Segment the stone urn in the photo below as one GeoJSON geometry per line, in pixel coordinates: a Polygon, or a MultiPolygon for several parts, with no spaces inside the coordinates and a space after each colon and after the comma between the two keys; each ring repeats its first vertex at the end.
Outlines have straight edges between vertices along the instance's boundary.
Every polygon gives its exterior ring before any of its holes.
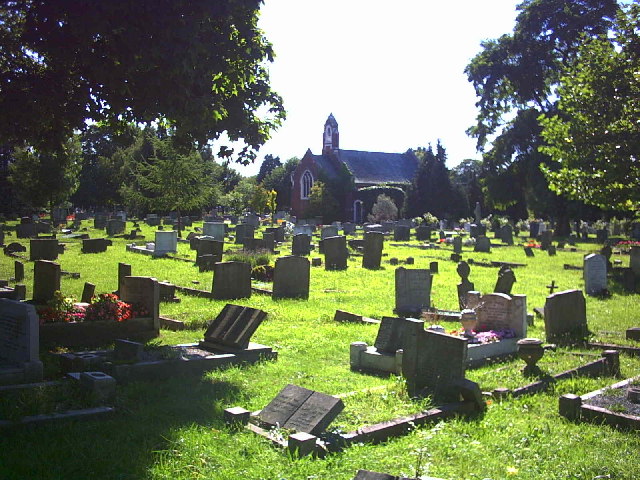
{"type": "Polygon", "coordinates": [[[532,338],[525,338],[517,341],[518,351],[517,349],[518,357],[526,363],[525,373],[531,372],[532,373],[538,370],[537,364],[544,354],[544,349],[542,345],[542,341],[540,339],[532,338]]]}
{"type": "Polygon", "coordinates": [[[470,309],[464,309],[461,313],[461,322],[464,329],[465,336],[471,337],[474,335],[473,332],[477,325],[477,317],[475,311],[470,309]]]}

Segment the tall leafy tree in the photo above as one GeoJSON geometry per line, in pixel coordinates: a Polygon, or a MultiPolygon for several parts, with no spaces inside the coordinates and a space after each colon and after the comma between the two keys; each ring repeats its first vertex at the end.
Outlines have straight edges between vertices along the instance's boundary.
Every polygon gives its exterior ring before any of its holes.
{"type": "Polygon", "coordinates": [[[281,99],[270,87],[266,62],[273,59],[272,47],[257,26],[260,0],[220,0],[214,1],[164,0],[129,0],[98,2],[87,0],[31,0],[3,2],[0,8],[0,94],[0,143],[18,144],[24,141],[41,149],[59,148],[75,129],[84,129],[86,119],[114,123],[159,121],[173,128],[176,141],[185,144],[197,143],[202,145],[226,132],[230,140],[245,140],[239,151],[224,147],[220,153],[246,163],[255,157],[255,151],[285,117],[281,99]],[[256,115],[256,111],[267,111],[265,116],[256,115]]]}
{"type": "Polygon", "coordinates": [[[258,183],[262,183],[266,176],[272,171],[276,168],[282,166],[282,162],[281,162],[279,157],[275,157],[271,154],[267,154],[264,158],[257,175],[256,179],[258,183]]]}
{"type": "Polygon", "coordinates": [[[430,144],[426,149],[421,147],[417,149],[415,153],[419,161],[419,165],[414,179],[408,191],[406,212],[408,216],[413,217],[422,216],[425,212],[430,212],[440,218],[449,217],[454,214],[455,208],[453,200],[453,192],[446,163],[447,157],[445,149],[438,140],[435,154],[430,144]]]}
{"type": "Polygon", "coordinates": [[[640,207],[640,4],[636,3],[619,15],[618,21],[609,35],[586,41],[580,49],[578,58],[561,79],[557,113],[541,119],[544,129],[542,134],[548,144],[540,149],[552,158],[543,168],[552,189],[573,198],[581,199],[590,204],[606,208],[613,207],[624,210],[637,212],[640,207]]]}
{"type": "Polygon", "coordinates": [[[41,151],[33,147],[24,147],[16,149],[14,153],[15,159],[10,165],[10,180],[19,199],[26,205],[32,208],[48,208],[51,215],[54,207],[68,200],[78,186],[78,177],[82,160],[80,140],[76,135],[67,140],[63,146],[53,151],[41,151]]]}
{"type": "Polygon", "coordinates": [[[292,185],[291,176],[299,163],[299,159],[296,157],[292,157],[286,161],[284,165],[274,168],[264,179],[262,183],[268,189],[277,191],[276,203],[278,209],[283,209],[291,206],[291,197],[292,185]]]}
{"type": "Polygon", "coordinates": [[[554,111],[556,102],[555,91],[561,75],[575,60],[584,35],[593,37],[606,34],[618,9],[616,0],[525,0],[517,8],[519,12],[513,33],[481,43],[482,49],[471,61],[465,70],[476,91],[479,111],[476,124],[467,132],[478,139],[478,150],[485,152],[483,156],[486,183],[484,193],[491,206],[503,208],[520,202],[525,207],[559,213],[567,203],[563,199],[554,197],[549,191],[543,176],[538,173],[540,164],[548,158],[538,150],[542,144],[541,129],[537,119],[540,114],[554,111]],[[486,148],[490,138],[494,138],[491,147],[486,148]]]}

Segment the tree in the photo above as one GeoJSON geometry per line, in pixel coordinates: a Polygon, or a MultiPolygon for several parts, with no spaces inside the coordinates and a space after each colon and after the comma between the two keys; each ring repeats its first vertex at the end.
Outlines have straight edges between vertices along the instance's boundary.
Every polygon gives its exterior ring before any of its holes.
{"type": "Polygon", "coordinates": [[[177,143],[203,145],[226,132],[231,141],[244,140],[244,146],[238,151],[223,146],[220,153],[228,158],[237,153],[237,161],[247,162],[255,158],[255,150],[269,138],[270,131],[278,126],[285,116],[281,98],[271,90],[265,62],[273,60],[273,49],[256,25],[261,0],[222,0],[206,2],[125,0],[114,2],[95,2],[83,0],[48,1],[47,0],[3,2],[0,8],[0,49],[3,53],[0,65],[0,142],[14,145],[23,142],[41,148],[58,148],[75,129],[83,130],[86,118],[118,125],[130,122],[158,122],[172,129],[177,143]],[[264,117],[257,116],[258,110],[267,112],[264,117]]]}
{"type": "Polygon", "coordinates": [[[556,197],[548,190],[544,177],[538,173],[540,164],[548,159],[537,148],[542,145],[541,128],[537,120],[540,114],[554,111],[556,101],[555,90],[562,74],[576,58],[584,34],[591,37],[606,34],[618,9],[616,0],[526,0],[517,7],[519,12],[513,33],[504,35],[497,39],[482,42],[482,51],[473,58],[465,70],[476,91],[479,100],[476,104],[479,110],[476,124],[467,132],[478,139],[478,150],[484,152],[483,159],[486,201],[492,206],[503,208],[520,203],[521,212],[533,207],[546,213],[562,214],[567,201],[556,197]],[[491,149],[486,149],[489,138],[495,136],[491,149]]]}
{"type": "Polygon", "coordinates": [[[457,209],[453,201],[453,190],[450,183],[449,172],[446,166],[446,150],[438,140],[435,155],[430,144],[426,149],[421,147],[415,152],[419,160],[419,165],[414,179],[408,191],[407,206],[406,212],[408,217],[418,217],[428,211],[433,213],[440,218],[444,218],[454,213],[457,209]]]}
{"type": "Polygon", "coordinates": [[[548,144],[540,149],[551,158],[543,168],[552,190],[603,208],[615,208],[637,212],[640,208],[640,131],[638,124],[640,113],[640,4],[635,3],[621,14],[612,32],[613,38],[603,36],[586,42],[580,49],[578,58],[561,79],[558,91],[559,99],[557,113],[540,118],[543,128],[542,135],[548,144]]]}
{"type": "Polygon", "coordinates": [[[484,201],[480,181],[482,173],[482,161],[471,159],[466,159],[450,170],[450,178],[453,189],[460,200],[460,217],[471,218],[476,203],[479,203],[484,210],[484,201]]]}
{"type": "Polygon", "coordinates": [[[276,203],[278,209],[283,209],[291,206],[291,195],[292,185],[291,176],[299,163],[300,160],[296,157],[292,157],[286,161],[284,165],[277,167],[270,171],[268,175],[264,179],[262,183],[264,187],[270,190],[274,190],[277,192],[276,203]]]}
{"type": "Polygon", "coordinates": [[[40,151],[36,148],[30,147],[19,148],[14,151],[15,161],[9,165],[10,175],[9,179],[15,190],[16,194],[23,203],[33,208],[47,207],[53,219],[53,208],[69,199],[78,186],[78,176],[81,164],[81,148],[78,136],[74,136],[68,139],[66,143],[59,149],[53,152],[45,151],[40,151]]]}
{"type": "Polygon", "coordinates": [[[322,217],[323,222],[327,223],[337,219],[339,215],[339,204],[332,192],[323,181],[319,180],[313,183],[309,196],[309,203],[304,217],[322,217]]]}
{"type": "Polygon", "coordinates": [[[375,203],[372,208],[372,213],[368,215],[368,220],[371,222],[378,223],[384,221],[391,221],[397,219],[398,213],[398,209],[392,199],[385,195],[379,195],[375,203]]]}
{"type": "Polygon", "coordinates": [[[262,183],[265,177],[272,171],[276,168],[281,166],[282,164],[279,157],[275,157],[270,154],[266,154],[261,165],[256,179],[258,183],[262,183]]]}
{"type": "Polygon", "coordinates": [[[255,177],[249,177],[247,178],[241,178],[235,188],[222,196],[220,199],[220,203],[226,210],[240,215],[251,203],[257,185],[256,184],[255,177]]]}
{"type": "MultiPolygon", "coordinates": [[[[142,208],[157,212],[166,211],[176,211],[180,219],[182,211],[198,208],[213,203],[217,192],[211,174],[211,164],[203,159],[200,153],[194,150],[184,154],[176,148],[173,137],[159,138],[152,132],[146,132],[142,139],[125,152],[127,169],[131,174],[130,182],[121,187],[121,193],[128,206],[134,210],[142,208]]],[[[178,226],[179,233],[182,227],[179,221],[178,226]]]]}

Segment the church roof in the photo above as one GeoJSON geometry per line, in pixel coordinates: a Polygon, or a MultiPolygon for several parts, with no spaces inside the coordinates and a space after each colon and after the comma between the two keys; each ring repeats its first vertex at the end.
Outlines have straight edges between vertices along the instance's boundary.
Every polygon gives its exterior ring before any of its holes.
{"type": "Polygon", "coordinates": [[[345,164],[354,177],[355,183],[374,184],[388,183],[399,184],[410,184],[414,178],[418,163],[417,159],[412,153],[393,153],[371,152],[352,150],[341,150],[337,151],[339,160],[345,164]]]}

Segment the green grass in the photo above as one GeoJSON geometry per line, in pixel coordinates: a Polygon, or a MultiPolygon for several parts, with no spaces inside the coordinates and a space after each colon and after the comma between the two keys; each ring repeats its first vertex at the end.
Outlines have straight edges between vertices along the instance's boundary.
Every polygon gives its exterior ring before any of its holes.
{"type": "MultiPolygon", "coordinates": [[[[201,377],[176,378],[163,382],[141,382],[119,387],[116,402],[118,413],[112,420],[78,422],[5,432],[0,436],[0,478],[211,479],[351,479],[359,468],[411,476],[420,465],[421,474],[450,479],[592,479],[599,475],[631,480],[640,477],[637,459],[640,443],[637,433],[619,432],[604,426],[570,423],[558,415],[558,396],[565,393],[583,394],[615,382],[610,378],[575,378],[557,383],[551,392],[489,403],[486,414],[472,419],[458,419],[417,429],[410,434],[379,445],[356,445],[322,460],[296,460],[249,432],[228,430],[222,422],[222,409],[239,405],[253,411],[264,407],[287,382],[344,398],[346,407],[330,428],[345,431],[429,408],[429,401],[415,402],[407,398],[403,382],[395,376],[379,377],[349,370],[349,344],[354,341],[374,342],[377,326],[333,323],[336,308],[374,318],[392,314],[394,270],[387,259],[413,257],[416,264],[407,268],[428,268],[430,261],[439,261],[439,272],[434,278],[431,301],[440,309],[457,309],[456,264],[449,260],[451,247],[426,250],[396,245],[387,239],[382,270],[362,270],[360,257],[352,257],[345,272],[326,272],[323,267],[312,267],[310,300],[274,300],[258,294],[237,303],[263,309],[270,314],[252,339],[275,348],[280,355],[277,361],[211,372],[201,377]]],[[[177,284],[210,290],[213,273],[200,273],[194,264],[125,252],[125,240],[116,239],[106,254],[79,254],[81,242],[72,240],[58,260],[64,271],[81,273],[81,279],[62,278],[62,292],[80,297],[85,280],[94,283],[99,294],[117,289],[117,262],[131,263],[133,275],[148,275],[177,284]]],[[[519,246],[494,248],[491,254],[478,254],[465,247],[463,256],[478,261],[501,260],[528,264],[514,270],[517,280],[512,292],[526,294],[529,311],[543,305],[552,279],[561,289],[583,288],[582,271],[564,270],[562,264],[582,265],[583,255],[599,248],[595,243],[579,243],[577,252],[559,252],[555,258],[536,250],[536,258],[527,258],[519,246]]],[[[623,338],[626,328],[640,325],[638,298],[610,284],[613,295],[608,299],[587,298],[588,325],[597,340],[638,345],[623,338]]],[[[174,344],[198,341],[203,335],[202,326],[217,315],[226,302],[182,296],[181,303],[161,304],[161,314],[187,322],[193,329],[180,332],[164,331],[155,344],[174,344]]],[[[486,391],[500,387],[515,388],[535,380],[522,375],[523,362],[509,361],[469,370],[467,375],[486,391]]],[[[545,354],[539,365],[545,373],[554,374],[598,358],[597,352],[563,348],[545,354]]],[[[478,291],[492,292],[499,269],[472,265],[470,278],[478,291]]],[[[640,360],[621,355],[621,368],[625,378],[640,374],[640,360]]],[[[13,258],[0,257],[0,279],[13,276],[13,258]]],[[[543,322],[538,318],[528,335],[544,338],[543,322]]],[[[32,293],[32,263],[25,266],[28,297],[32,293]]],[[[179,244],[179,255],[195,258],[187,244],[179,244]]],[[[142,224],[142,234],[153,241],[152,229],[142,224]]],[[[290,244],[283,245],[281,255],[290,253],[290,244]]],[[[613,255],[628,266],[629,257],[613,255]]],[[[447,329],[459,328],[457,324],[444,322],[447,329]]],[[[103,235],[89,229],[92,239],[103,235]]],[[[33,412],[34,402],[23,409],[33,412]]]]}

